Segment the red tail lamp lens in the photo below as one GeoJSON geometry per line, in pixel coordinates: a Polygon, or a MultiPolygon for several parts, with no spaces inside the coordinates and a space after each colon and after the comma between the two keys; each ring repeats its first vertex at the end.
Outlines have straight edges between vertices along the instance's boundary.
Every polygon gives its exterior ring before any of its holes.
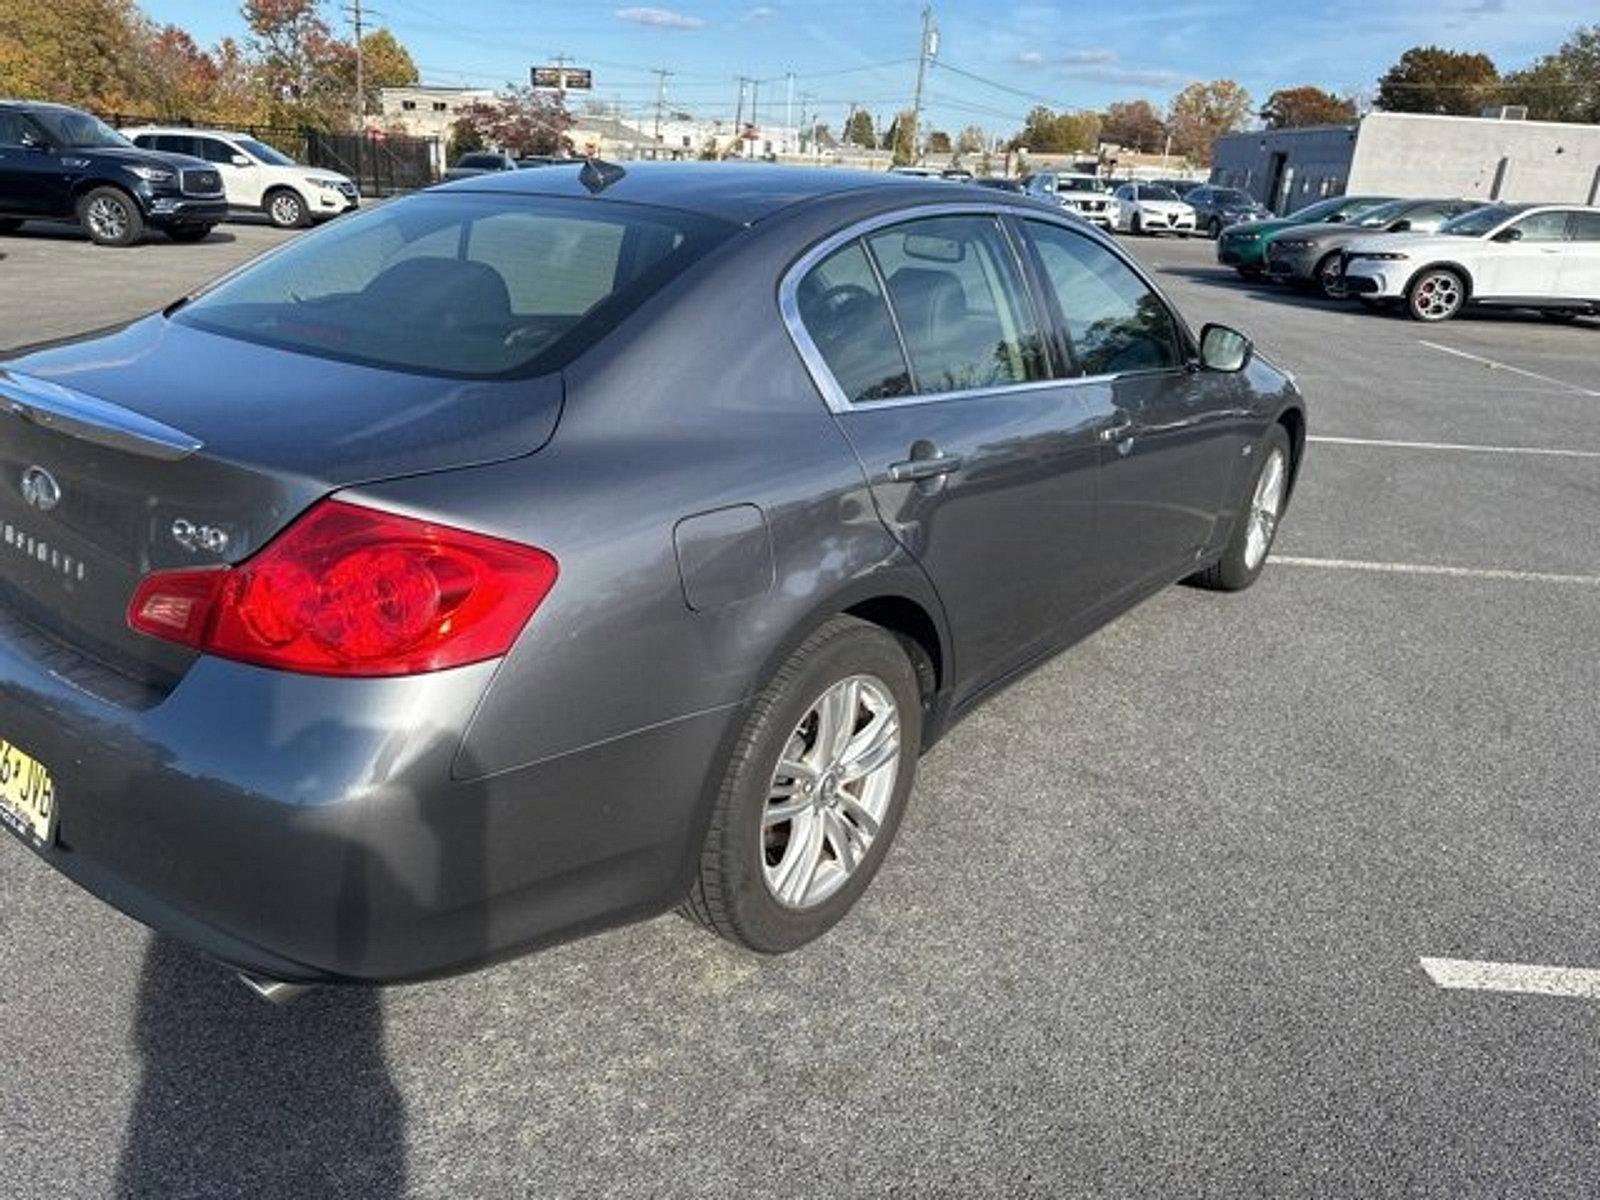
{"type": "Polygon", "coordinates": [[[503,656],[557,579],[556,559],[536,548],[337,501],[322,501],[250,559],[236,567],[156,572],[142,580],[129,607],[132,628],[222,657],[298,672],[353,676],[393,676],[439,670],[503,656]]]}

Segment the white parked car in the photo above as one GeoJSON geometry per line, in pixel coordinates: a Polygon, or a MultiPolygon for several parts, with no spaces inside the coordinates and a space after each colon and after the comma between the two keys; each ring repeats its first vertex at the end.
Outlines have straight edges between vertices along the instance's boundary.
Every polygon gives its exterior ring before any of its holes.
{"type": "Polygon", "coordinates": [[[1026,192],[1047,200],[1054,200],[1066,211],[1102,228],[1111,228],[1117,220],[1117,204],[1110,194],[1107,184],[1095,175],[1080,173],[1056,172],[1040,172],[1028,176],[1023,181],[1026,192]]]}
{"type": "Polygon", "coordinates": [[[1496,204],[1475,209],[1441,226],[1436,234],[1396,233],[1360,238],[1345,246],[1342,262],[1345,291],[1372,306],[1402,300],[1411,316],[1420,321],[1443,321],[1458,315],[1467,304],[1535,309],[1550,318],[1565,320],[1584,313],[1600,313],[1600,208],[1570,205],[1496,204]]]}
{"type": "Polygon", "coordinates": [[[1175,191],[1165,185],[1130,182],[1119,187],[1114,194],[1119,208],[1115,229],[1135,234],[1177,233],[1179,237],[1186,238],[1196,230],[1196,213],[1193,207],[1181,199],[1175,191]]]}
{"type": "Polygon", "coordinates": [[[358,208],[359,193],[349,178],[332,171],[304,166],[255,138],[234,132],[173,127],[136,127],[122,130],[125,136],[142,148],[186,154],[208,161],[217,167],[231,208],[264,212],[272,223],[281,228],[296,228],[358,208]]]}

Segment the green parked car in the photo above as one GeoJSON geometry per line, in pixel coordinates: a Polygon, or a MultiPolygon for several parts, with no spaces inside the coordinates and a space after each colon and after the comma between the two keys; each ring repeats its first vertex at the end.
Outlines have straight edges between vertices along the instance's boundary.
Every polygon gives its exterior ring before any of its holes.
{"type": "Polygon", "coordinates": [[[1233,267],[1246,277],[1260,276],[1265,270],[1265,251],[1269,235],[1292,226],[1316,223],[1337,223],[1350,220],[1381,204],[1388,203],[1393,197],[1355,196],[1337,196],[1317,201],[1287,216],[1263,220],[1239,223],[1224,230],[1216,241],[1218,263],[1233,267]]]}

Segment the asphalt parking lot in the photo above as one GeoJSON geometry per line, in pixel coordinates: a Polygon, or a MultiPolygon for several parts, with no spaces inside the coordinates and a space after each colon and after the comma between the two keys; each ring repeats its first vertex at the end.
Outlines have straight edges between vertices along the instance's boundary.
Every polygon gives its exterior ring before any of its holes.
{"type": "MultiPolygon", "coordinates": [[[[1245,283],[1214,265],[1208,241],[1130,241],[1194,322],[1233,323],[1301,380],[1316,438],[1268,573],[1248,594],[1169,590],[981,708],[928,758],[894,853],[859,909],[823,941],[782,960],[755,959],[670,916],[452,981],[387,991],[322,991],[280,1010],[254,1000],[222,971],[114,913],[0,838],[0,1196],[19,1197],[875,1195],[924,1196],[1584,1197],[1600,1192],[1600,973],[1595,802],[1600,762],[1600,323],[1492,316],[1427,327],[1245,283]]],[[[0,240],[0,347],[102,324],[156,305],[283,237],[264,227],[228,225],[226,241],[108,252],[61,233],[0,240]]]]}

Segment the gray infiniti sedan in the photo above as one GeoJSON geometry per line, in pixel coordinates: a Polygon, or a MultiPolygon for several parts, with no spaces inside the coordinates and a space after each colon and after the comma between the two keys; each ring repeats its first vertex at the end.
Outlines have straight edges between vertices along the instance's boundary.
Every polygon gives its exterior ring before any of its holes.
{"type": "Polygon", "coordinates": [[[987,695],[1173,581],[1239,590],[1261,573],[1305,450],[1304,406],[1292,380],[1227,327],[1191,328],[1144,271],[1108,238],[1027,197],[840,171],[739,165],[590,165],[581,170],[490,173],[366,211],[307,235],[158,314],[0,361],[0,820],[33,852],[119,909],[243,971],[257,985],[399,981],[441,975],[675,908],[750,949],[779,953],[815,939],[848,912],[883,863],[910,796],[919,754],[987,695]]]}

